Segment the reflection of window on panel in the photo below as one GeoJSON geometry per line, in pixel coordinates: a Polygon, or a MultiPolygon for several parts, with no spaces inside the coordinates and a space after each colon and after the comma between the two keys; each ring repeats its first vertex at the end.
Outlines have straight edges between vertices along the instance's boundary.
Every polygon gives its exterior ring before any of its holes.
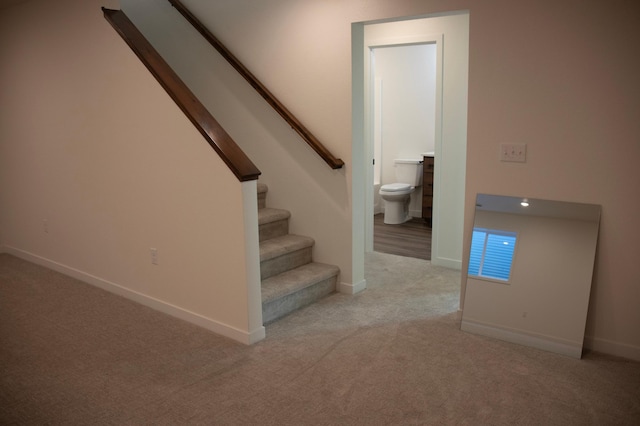
{"type": "Polygon", "coordinates": [[[511,270],[517,235],[515,232],[496,230],[481,228],[474,228],[472,238],[468,272],[469,276],[493,279],[509,282],[511,270]]]}

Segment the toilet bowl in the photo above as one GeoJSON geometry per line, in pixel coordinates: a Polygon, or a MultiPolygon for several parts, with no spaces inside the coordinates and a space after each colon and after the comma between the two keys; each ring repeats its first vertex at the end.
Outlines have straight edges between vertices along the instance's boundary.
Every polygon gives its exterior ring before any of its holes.
{"type": "Polygon", "coordinates": [[[382,185],[379,193],[385,204],[384,213],[384,224],[400,224],[412,219],[408,212],[408,208],[410,201],[410,195],[414,192],[415,188],[407,184],[397,183],[382,185]]]}
{"type": "Polygon", "coordinates": [[[384,203],[384,224],[401,224],[411,219],[409,212],[409,206],[412,194],[417,186],[422,185],[422,160],[418,159],[396,159],[395,162],[397,183],[386,184],[381,186],[379,193],[384,203]]]}

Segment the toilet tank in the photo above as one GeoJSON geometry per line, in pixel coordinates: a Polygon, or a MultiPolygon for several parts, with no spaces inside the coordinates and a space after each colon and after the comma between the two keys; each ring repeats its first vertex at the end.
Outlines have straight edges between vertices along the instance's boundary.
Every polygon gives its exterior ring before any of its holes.
{"type": "Polygon", "coordinates": [[[397,182],[411,185],[416,187],[422,185],[423,171],[423,159],[395,159],[395,171],[397,182]]]}

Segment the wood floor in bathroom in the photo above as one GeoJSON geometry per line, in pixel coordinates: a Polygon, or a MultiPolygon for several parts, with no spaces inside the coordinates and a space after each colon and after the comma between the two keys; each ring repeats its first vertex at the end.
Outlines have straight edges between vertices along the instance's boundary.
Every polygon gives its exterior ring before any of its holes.
{"type": "Polygon", "coordinates": [[[427,260],[431,260],[431,229],[422,218],[415,218],[408,222],[398,225],[390,225],[384,224],[384,218],[383,214],[378,214],[374,216],[374,251],[427,260]]]}

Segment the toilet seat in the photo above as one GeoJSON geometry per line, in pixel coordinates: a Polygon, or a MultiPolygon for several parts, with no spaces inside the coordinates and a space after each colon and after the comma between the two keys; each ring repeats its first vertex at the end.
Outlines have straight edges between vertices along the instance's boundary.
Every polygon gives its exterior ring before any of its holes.
{"type": "Polygon", "coordinates": [[[393,183],[391,184],[387,184],[383,185],[380,189],[380,191],[389,192],[397,192],[406,191],[411,189],[411,185],[402,183],[393,183]]]}

